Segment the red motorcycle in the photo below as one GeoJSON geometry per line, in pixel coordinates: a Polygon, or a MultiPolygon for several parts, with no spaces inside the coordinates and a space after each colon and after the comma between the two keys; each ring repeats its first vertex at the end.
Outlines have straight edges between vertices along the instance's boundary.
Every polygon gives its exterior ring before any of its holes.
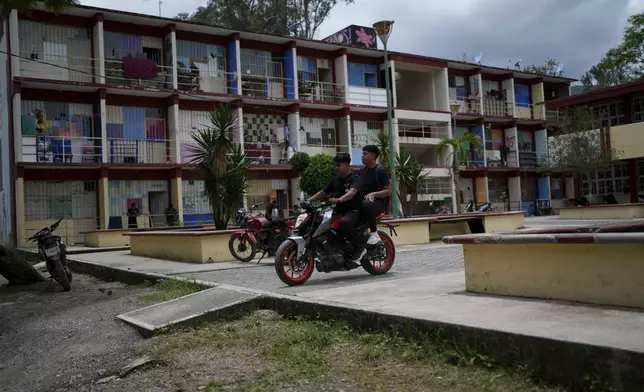
{"type": "Polygon", "coordinates": [[[229,243],[229,249],[234,258],[242,262],[248,262],[254,259],[258,251],[262,253],[258,261],[258,263],[268,254],[269,257],[274,255],[278,246],[288,238],[292,234],[295,221],[290,218],[277,218],[269,221],[262,213],[254,213],[254,210],[260,205],[253,205],[249,210],[239,209],[237,213],[237,224],[241,229],[232,234],[229,243]]]}

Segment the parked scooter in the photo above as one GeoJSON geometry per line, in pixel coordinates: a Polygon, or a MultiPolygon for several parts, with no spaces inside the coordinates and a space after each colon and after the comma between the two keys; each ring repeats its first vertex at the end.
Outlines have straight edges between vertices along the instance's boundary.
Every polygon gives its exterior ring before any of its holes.
{"type": "Polygon", "coordinates": [[[45,261],[50,275],[50,286],[54,279],[63,286],[64,291],[71,291],[72,274],[67,262],[66,253],[67,255],[67,249],[61,237],[52,234],[58,227],[63,218],[61,218],[50,226],[44,228],[27,239],[27,241],[37,241],[39,253],[45,261]]]}

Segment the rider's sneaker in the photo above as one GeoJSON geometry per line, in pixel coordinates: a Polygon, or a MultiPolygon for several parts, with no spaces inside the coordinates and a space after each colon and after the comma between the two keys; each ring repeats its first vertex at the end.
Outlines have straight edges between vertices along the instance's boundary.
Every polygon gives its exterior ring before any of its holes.
{"type": "Polygon", "coordinates": [[[367,244],[370,245],[374,245],[380,242],[381,241],[380,234],[379,236],[378,232],[371,232],[367,241],[367,244]]]}
{"type": "Polygon", "coordinates": [[[362,258],[366,253],[367,252],[365,248],[361,246],[360,248],[354,250],[352,256],[352,261],[358,261],[362,259],[362,258]]]}

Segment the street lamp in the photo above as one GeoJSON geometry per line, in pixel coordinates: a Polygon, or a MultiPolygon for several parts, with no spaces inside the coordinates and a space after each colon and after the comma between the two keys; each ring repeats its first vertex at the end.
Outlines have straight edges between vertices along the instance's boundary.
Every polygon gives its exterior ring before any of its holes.
{"type": "MultiPolygon", "coordinates": [[[[459,102],[449,104],[450,107],[452,124],[452,133],[451,137],[454,137],[454,131],[456,127],[456,118],[457,114],[460,110],[461,106],[461,102],[459,102]]],[[[459,196],[459,189],[454,188],[453,194],[452,207],[452,212],[457,212],[457,203],[460,203],[460,200],[457,200],[459,196]]],[[[456,155],[458,152],[453,150],[452,155],[452,159],[456,160],[461,158],[456,155]]],[[[460,176],[460,173],[456,172],[451,174],[454,176],[460,176]]],[[[454,184],[456,180],[452,178],[452,184],[454,184]]],[[[454,168],[456,165],[451,166],[454,168]]],[[[454,171],[454,169],[451,170],[454,171]]]]}
{"type": "Polygon", "coordinates": [[[387,47],[387,43],[393,28],[394,21],[389,21],[385,20],[374,23],[373,27],[377,36],[383,44],[384,50],[385,85],[386,89],[387,105],[388,132],[389,136],[389,165],[391,172],[392,209],[392,214],[394,218],[398,218],[398,192],[397,179],[395,165],[395,157],[396,153],[394,150],[395,146],[394,141],[394,137],[392,123],[392,109],[391,86],[387,47]]]}

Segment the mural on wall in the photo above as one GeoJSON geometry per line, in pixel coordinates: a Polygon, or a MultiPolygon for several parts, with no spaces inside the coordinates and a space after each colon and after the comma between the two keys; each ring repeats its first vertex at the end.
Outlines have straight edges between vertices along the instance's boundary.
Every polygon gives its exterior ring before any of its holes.
{"type": "Polygon", "coordinates": [[[355,25],[351,25],[321,40],[325,42],[334,44],[347,45],[363,48],[372,49],[377,49],[377,43],[375,31],[372,27],[359,26],[355,25]]]}

